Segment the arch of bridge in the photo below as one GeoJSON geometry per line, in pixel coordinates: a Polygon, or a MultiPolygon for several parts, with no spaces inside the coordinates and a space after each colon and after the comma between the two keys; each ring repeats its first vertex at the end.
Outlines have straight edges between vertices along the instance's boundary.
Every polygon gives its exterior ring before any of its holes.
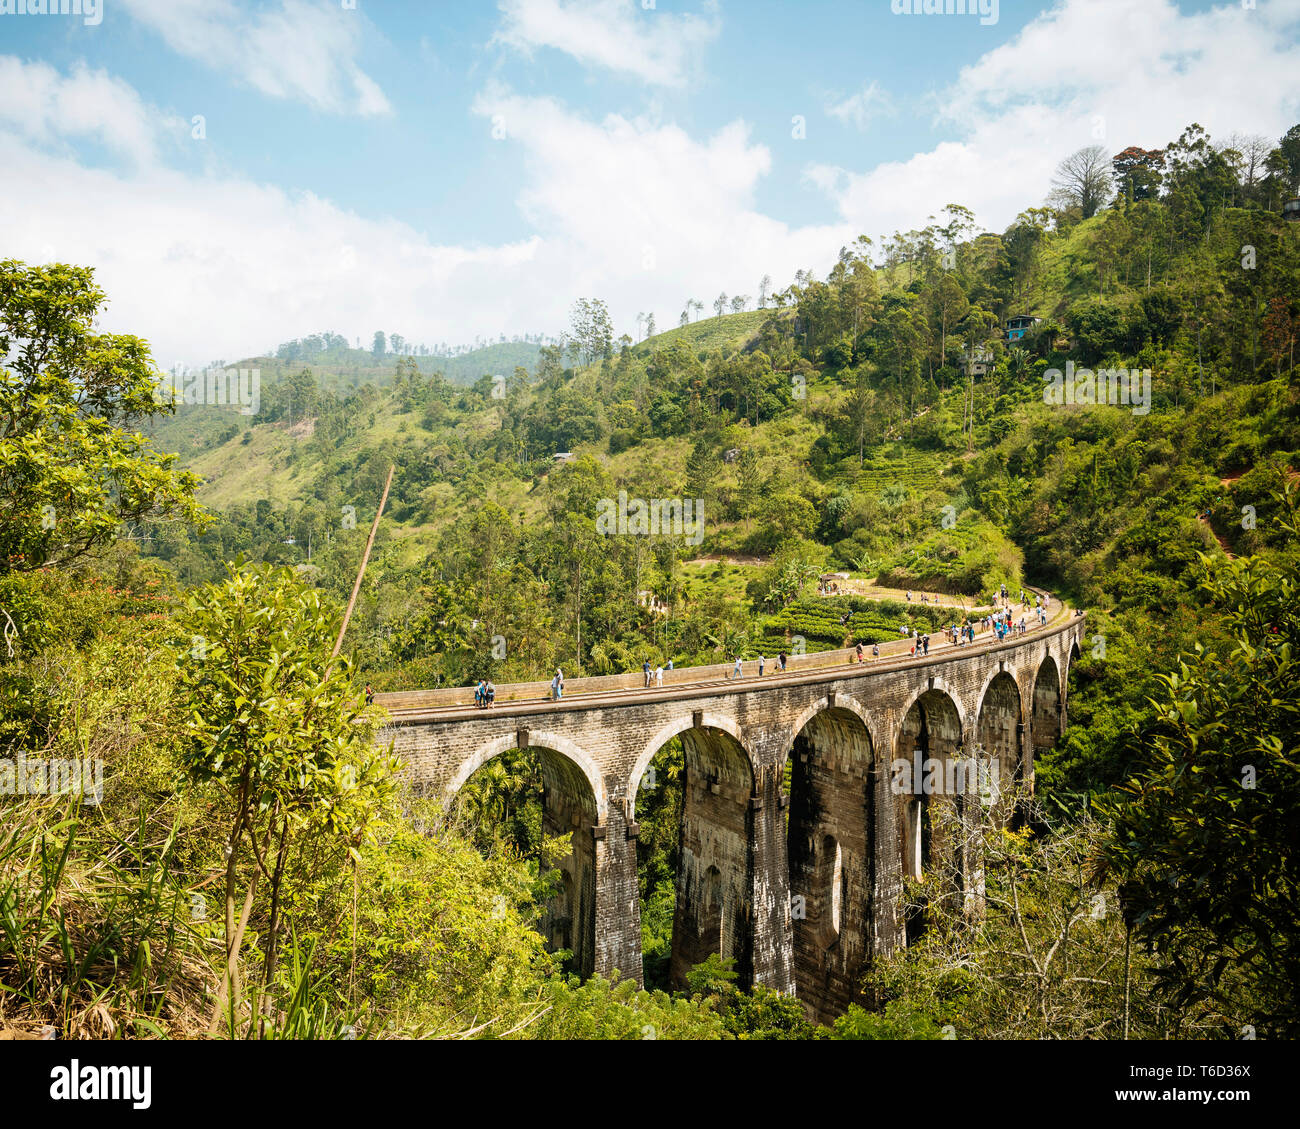
{"type": "Polygon", "coordinates": [[[782,764],[793,748],[794,742],[807,726],[822,714],[832,710],[840,710],[853,714],[861,721],[874,750],[877,746],[878,735],[884,730],[884,723],[882,719],[873,715],[854,695],[836,690],[833,696],[829,692],[807,706],[783,731],[784,735],[777,747],[780,752],[782,764]]]}
{"type": "Polygon", "coordinates": [[[1051,676],[1054,683],[1058,698],[1063,698],[1065,689],[1062,662],[1059,654],[1054,654],[1049,650],[1039,661],[1036,665],[1033,674],[1033,688],[1036,693],[1040,681],[1044,676],[1044,669],[1050,663],[1052,672],[1051,676]]]}
{"type": "MultiPolygon", "coordinates": [[[[547,750],[565,757],[583,774],[592,790],[598,822],[604,822],[608,807],[608,801],[604,778],[595,759],[573,740],[554,733],[542,731],[530,731],[527,747],[547,750]]],[[[503,753],[519,747],[517,733],[511,733],[489,741],[475,750],[473,754],[460,764],[444,790],[448,798],[452,798],[478,769],[503,753]]]]}
{"type": "Polygon", "coordinates": [[[977,724],[983,713],[989,692],[996,680],[1002,675],[1007,675],[1014,681],[1022,699],[1022,712],[1025,689],[1025,681],[1021,663],[1008,660],[1000,663],[993,669],[988,672],[975,696],[973,714],[977,724]]]}
{"type": "Polygon", "coordinates": [[[692,729],[712,729],[720,731],[734,738],[744,755],[751,773],[751,778],[756,778],[758,771],[755,754],[737,721],[728,715],[715,711],[688,711],[684,715],[673,719],[652,736],[634,761],[628,780],[628,804],[629,818],[633,817],[641,779],[655,756],[673,738],[692,729]]]}
{"type": "Polygon", "coordinates": [[[899,720],[898,731],[893,735],[895,739],[901,734],[903,723],[913,707],[918,705],[927,694],[932,692],[943,695],[950,701],[956,713],[961,735],[964,742],[969,731],[970,719],[968,705],[963,694],[947,680],[941,676],[927,676],[922,671],[925,684],[910,695],[898,716],[899,720]]]}

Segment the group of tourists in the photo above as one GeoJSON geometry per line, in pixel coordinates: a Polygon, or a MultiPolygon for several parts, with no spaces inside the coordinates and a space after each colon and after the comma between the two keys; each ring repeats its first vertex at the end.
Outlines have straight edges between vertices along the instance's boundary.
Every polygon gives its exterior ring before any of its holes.
{"type": "Polygon", "coordinates": [[[1024,634],[1027,629],[1026,617],[1022,614],[1018,621],[1013,621],[1013,610],[1008,607],[999,610],[988,617],[986,622],[991,630],[995,632],[999,641],[1003,641],[1012,634],[1024,634]]]}
{"type": "MultiPolygon", "coordinates": [[[[653,684],[659,687],[663,687],[663,676],[665,668],[662,663],[652,670],[648,657],[643,663],[644,686],[649,688],[653,684]]],[[[670,659],[667,664],[667,669],[671,671],[674,663],[670,659]]]]}
{"type": "MultiPolygon", "coordinates": [[[[742,656],[735,655],[733,669],[729,679],[739,679],[744,677],[742,656]]],[[[782,650],[775,659],[775,667],[778,672],[785,672],[788,665],[788,655],[782,650]]],[[[764,676],[766,668],[766,656],[761,654],[757,659],[759,677],[764,676]]]]}
{"type": "MultiPolygon", "coordinates": [[[[944,635],[950,636],[954,646],[975,642],[977,631],[982,628],[996,635],[999,642],[1015,634],[1024,635],[1028,629],[1028,615],[1031,611],[1030,594],[1021,588],[1018,601],[1012,601],[1008,588],[1003,584],[996,600],[1001,606],[980,621],[965,620],[959,624],[954,622],[944,630],[944,635]],[[1014,620],[1014,607],[1018,602],[1024,614],[1014,620]]],[[[672,671],[675,663],[671,660],[653,667],[647,657],[642,664],[644,687],[663,687],[664,670],[672,671]]],[[[928,655],[931,637],[928,633],[918,633],[916,628],[903,625],[899,629],[900,635],[911,639],[910,656],[928,655]]],[[[491,680],[480,680],[475,691],[475,706],[488,709],[495,704],[496,687],[491,680]]],[[[1051,597],[1034,595],[1033,611],[1041,625],[1046,625],[1051,597]]],[[[564,677],[561,669],[557,668],[550,684],[551,699],[557,701],[563,698],[564,677]]],[[[736,654],[730,679],[744,678],[743,659],[736,654]]],[[[774,660],[779,673],[787,670],[789,656],[782,650],[774,660]]],[[[856,643],[855,662],[864,663],[866,659],[863,643],[856,643]]],[[[761,654],[757,661],[759,677],[765,675],[767,659],[761,654]]],[[[871,650],[872,660],[880,658],[880,644],[874,643],[871,650]]],[[[373,701],[373,692],[367,683],[366,698],[368,704],[373,701]]],[[[930,602],[925,594],[921,594],[921,602],[930,602]]],[[[850,616],[845,615],[841,622],[846,625],[850,616]]],[[[910,590],[906,593],[909,603],[913,595],[910,590]]]]}

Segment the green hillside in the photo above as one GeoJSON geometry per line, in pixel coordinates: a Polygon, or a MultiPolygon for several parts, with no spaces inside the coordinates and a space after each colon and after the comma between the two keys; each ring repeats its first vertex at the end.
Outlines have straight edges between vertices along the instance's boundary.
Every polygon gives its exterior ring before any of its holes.
{"type": "MultiPolygon", "coordinates": [[[[0,387],[0,750],[108,759],[115,787],[90,815],[21,803],[0,851],[0,977],[7,1013],[89,1034],[333,1037],[369,1024],[420,1037],[464,1032],[549,1037],[923,1038],[1128,1039],[1285,1039],[1300,1032],[1300,853],[1300,709],[1300,224],[1282,219],[1278,201],[1300,178],[1300,126],[1285,135],[1254,179],[1195,125],[1136,173],[1119,159],[1104,196],[1027,209],[1002,233],[977,233],[965,208],[948,206],[943,223],[844,249],[824,280],[801,272],[774,307],[693,322],[636,344],[616,339],[603,301],[580,298],[564,340],[501,372],[513,352],[484,351],[453,379],[426,357],[368,355],[326,338],[266,360],[256,414],[194,404],[154,417],[154,370],[137,338],[90,336],[104,297],[85,268],[0,263],[6,333],[56,339],[13,350],[0,387]],[[891,638],[901,624],[941,633],[1032,584],[1087,612],[1085,650],[1069,668],[1067,731],[1037,751],[1009,825],[979,811],[986,897],[976,921],[933,855],[899,897],[909,944],[864,969],[860,998],[831,1028],[815,1029],[795,1001],[759,986],[741,991],[719,949],[666,992],[692,767],[680,738],[663,744],[637,801],[635,853],[647,987],[578,979],[571,949],[541,942],[570,842],[543,819],[550,780],[537,750],[511,749],[477,770],[448,811],[408,790],[373,738],[385,721],[361,690],[390,691],[624,673],[671,660],[678,668],[891,638]],[[390,467],[394,481],[341,655],[331,650],[390,467]],[[607,525],[611,508],[664,502],[691,519],[655,533],[607,525]],[[240,943],[261,999],[222,1020],[240,943]],[[1137,401],[1113,401],[1100,372],[1136,374],[1137,401]],[[828,570],[862,582],[827,595],[828,570]],[[1040,319],[1012,337],[1009,318],[1040,319]]],[[[986,740],[982,715],[960,721],[961,749],[986,740]]],[[[874,732],[861,763],[889,769],[874,732]]]]}

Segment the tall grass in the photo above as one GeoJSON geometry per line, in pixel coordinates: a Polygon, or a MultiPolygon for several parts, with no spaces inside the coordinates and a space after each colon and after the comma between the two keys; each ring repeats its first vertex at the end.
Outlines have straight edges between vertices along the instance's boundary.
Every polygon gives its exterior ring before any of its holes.
{"type": "Polygon", "coordinates": [[[124,838],[96,821],[76,799],[25,797],[6,801],[0,809],[0,1023],[22,1029],[48,1023],[64,1038],[154,1037],[197,1032],[202,1001],[215,977],[206,936],[192,917],[193,894],[178,877],[174,863],[175,827],[142,813],[133,831],[124,838]]]}

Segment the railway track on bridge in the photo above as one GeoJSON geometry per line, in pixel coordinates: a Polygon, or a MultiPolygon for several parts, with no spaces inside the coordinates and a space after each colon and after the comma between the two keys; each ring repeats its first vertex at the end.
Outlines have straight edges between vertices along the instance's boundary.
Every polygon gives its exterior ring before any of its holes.
{"type": "MultiPolygon", "coordinates": [[[[420,693],[444,693],[448,691],[376,694],[376,704],[387,707],[392,723],[460,721],[488,715],[503,716],[544,713],[564,713],[595,708],[626,706],[748,692],[756,688],[777,689],[856,676],[943,666],[952,661],[1020,646],[1034,637],[1049,638],[1065,628],[1077,618],[1076,612],[1063,602],[1056,602],[1056,610],[1044,625],[1029,627],[1024,634],[998,640],[994,634],[973,643],[932,642],[930,653],[922,656],[910,654],[911,638],[902,638],[881,644],[881,657],[857,663],[854,649],[818,653],[797,658],[822,660],[818,664],[764,674],[745,673],[739,679],[726,675],[649,686],[633,684],[584,692],[581,688],[556,701],[546,695],[510,698],[511,685],[499,686],[497,703],[491,707],[477,707],[471,700],[425,705],[402,706],[397,703],[420,693]],[[846,655],[843,663],[825,662],[826,655],[846,655]]],[[[671,673],[680,674],[692,669],[720,669],[716,668],[683,668],[671,673]]],[[[636,674],[621,676],[630,681],[640,678],[636,674]]],[[[1048,594],[1036,589],[1027,589],[1042,597],[1048,594]]],[[[756,661],[750,659],[745,665],[753,667],[756,661]]],[[[580,684],[587,679],[573,679],[580,684]]]]}

